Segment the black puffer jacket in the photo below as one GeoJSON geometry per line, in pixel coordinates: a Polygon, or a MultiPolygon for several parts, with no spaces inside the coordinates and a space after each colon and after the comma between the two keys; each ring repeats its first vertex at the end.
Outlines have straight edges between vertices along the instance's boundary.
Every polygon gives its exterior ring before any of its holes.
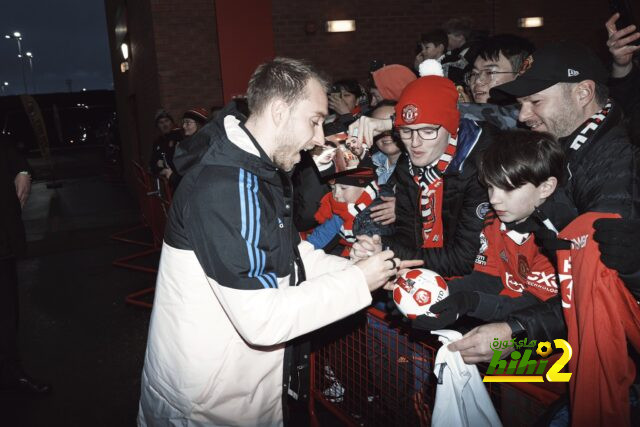
{"type": "Polygon", "coordinates": [[[614,103],[606,118],[593,135],[581,143],[576,139],[578,132],[560,140],[565,152],[569,173],[568,189],[569,194],[579,213],[594,212],[604,212],[617,213],[626,218],[636,218],[640,213],[640,150],[631,144],[628,133],[622,124],[623,115],[618,105],[614,103]]]}
{"type": "MultiPolygon", "coordinates": [[[[580,214],[588,212],[605,212],[618,213],[624,218],[640,218],[640,150],[631,144],[627,133],[622,123],[622,115],[619,107],[614,104],[608,115],[592,136],[582,143],[579,149],[572,148],[576,134],[561,139],[567,158],[569,172],[568,193],[580,214]]],[[[518,320],[527,330],[528,337],[539,341],[550,340],[567,336],[559,297],[510,315],[510,319],[518,320]]],[[[633,278],[622,278],[626,280],[638,280],[633,278]]]]}
{"type": "Polygon", "coordinates": [[[497,129],[484,122],[481,129],[476,123],[462,119],[457,153],[443,176],[444,192],[442,209],[443,235],[443,248],[422,248],[422,223],[419,208],[419,189],[409,171],[407,154],[403,154],[388,184],[396,184],[396,234],[383,238],[383,244],[390,247],[399,259],[423,259],[427,268],[435,271],[444,276],[456,276],[468,274],[472,271],[475,257],[479,248],[479,235],[482,228],[484,215],[489,208],[486,189],[481,186],[477,177],[478,168],[476,163],[480,152],[486,149],[497,129]]]}

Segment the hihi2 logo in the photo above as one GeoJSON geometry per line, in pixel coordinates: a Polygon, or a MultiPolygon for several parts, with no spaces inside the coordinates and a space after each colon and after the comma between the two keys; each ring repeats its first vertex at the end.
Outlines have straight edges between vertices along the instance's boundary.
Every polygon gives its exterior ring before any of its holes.
{"type": "MultiPolygon", "coordinates": [[[[507,341],[502,342],[502,349],[500,349],[500,342],[496,339],[491,346],[494,353],[482,382],[544,382],[544,378],[550,382],[568,382],[573,374],[560,372],[570,360],[572,355],[572,349],[569,343],[562,339],[556,339],[552,342],[557,350],[562,350],[562,355],[551,366],[547,372],[548,358],[552,351],[551,343],[547,341],[537,343],[536,353],[543,359],[537,360],[530,360],[533,350],[531,345],[527,346],[523,341],[517,342],[511,341],[511,346],[507,346],[507,341]],[[509,356],[510,360],[506,358],[502,360],[503,350],[512,346],[516,348],[509,356]],[[523,352],[518,350],[525,348],[523,352]]],[[[533,347],[537,341],[532,341],[533,347]]]]}

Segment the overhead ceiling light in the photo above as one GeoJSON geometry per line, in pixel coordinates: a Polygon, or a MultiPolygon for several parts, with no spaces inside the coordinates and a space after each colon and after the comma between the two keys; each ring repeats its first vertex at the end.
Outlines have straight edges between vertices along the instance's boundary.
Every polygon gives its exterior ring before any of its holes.
{"type": "Polygon", "coordinates": [[[127,43],[122,43],[121,46],[122,55],[125,60],[127,60],[129,56],[129,49],[127,43]]]}
{"type": "Polygon", "coordinates": [[[518,27],[523,28],[533,28],[542,27],[544,24],[544,18],[542,17],[527,17],[523,18],[519,18],[518,21],[518,27]]]}
{"type": "Polygon", "coordinates": [[[351,32],[356,31],[356,27],[355,20],[332,20],[326,22],[326,28],[327,32],[351,32]]]}

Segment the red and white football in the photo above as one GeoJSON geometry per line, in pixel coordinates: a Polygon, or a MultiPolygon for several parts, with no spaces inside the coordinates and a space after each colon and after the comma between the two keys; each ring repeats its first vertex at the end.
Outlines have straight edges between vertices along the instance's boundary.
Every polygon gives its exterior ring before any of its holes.
{"type": "Polygon", "coordinates": [[[413,319],[420,315],[424,315],[435,317],[436,315],[428,310],[432,305],[442,300],[448,296],[449,292],[446,281],[438,274],[430,270],[418,268],[409,270],[396,279],[393,291],[393,299],[399,311],[409,319],[413,319]]]}

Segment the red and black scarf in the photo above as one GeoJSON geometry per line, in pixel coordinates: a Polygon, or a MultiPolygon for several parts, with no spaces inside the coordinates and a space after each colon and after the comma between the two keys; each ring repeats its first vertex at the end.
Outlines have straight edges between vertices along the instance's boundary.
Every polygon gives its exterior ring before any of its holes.
{"type": "Polygon", "coordinates": [[[593,115],[582,124],[574,133],[576,135],[571,142],[569,148],[577,152],[586,143],[590,140],[601,124],[603,123],[612,107],[611,101],[609,99],[603,109],[593,115]]]}
{"type": "Polygon", "coordinates": [[[442,156],[429,166],[423,167],[417,167],[413,166],[409,158],[409,171],[417,185],[420,187],[419,198],[418,202],[422,221],[422,228],[423,248],[434,248],[443,246],[443,227],[441,213],[442,209],[443,189],[443,174],[449,165],[455,154],[457,142],[457,139],[450,137],[448,146],[442,156]]]}
{"type": "Polygon", "coordinates": [[[349,203],[339,202],[334,199],[332,193],[328,193],[321,199],[320,206],[314,217],[319,223],[323,223],[329,219],[335,214],[341,217],[343,221],[340,231],[340,243],[349,247],[357,240],[352,230],[355,217],[369,206],[378,195],[379,191],[379,187],[375,179],[365,186],[362,193],[355,203],[349,203]]]}

